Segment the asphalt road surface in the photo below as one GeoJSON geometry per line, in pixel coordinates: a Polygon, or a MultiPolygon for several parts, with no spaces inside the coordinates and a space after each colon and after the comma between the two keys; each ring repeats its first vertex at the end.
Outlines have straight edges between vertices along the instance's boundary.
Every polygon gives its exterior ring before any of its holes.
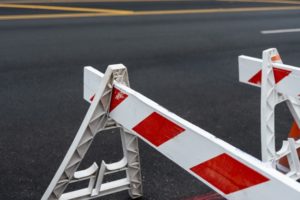
{"type": "MultiPolygon", "coordinates": [[[[215,1],[177,1],[173,2],[136,2],[67,3],[41,4],[48,6],[126,10],[135,11],[161,11],[134,15],[121,15],[118,10],[113,14],[94,16],[68,16],[56,14],[81,14],[86,12],[49,9],[0,7],[0,160],[0,199],[26,200],[40,199],[55,173],[75,135],[89,106],[82,98],[83,66],[90,65],[104,72],[108,64],[122,63],[128,67],[131,87],[175,113],[211,133],[250,154],[260,158],[260,89],[239,83],[237,57],[242,54],[260,57],[264,49],[276,46],[286,64],[299,65],[300,32],[276,34],[260,34],[264,30],[300,28],[300,9],[298,4],[270,3],[255,3],[215,1]],[[198,9],[193,13],[168,13],[163,10],[173,10],[198,9]],[[221,10],[202,13],[202,9],[238,9],[234,11],[221,10]],[[264,8],[269,7],[268,11],[259,11],[257,7],[264,8]],[[34,19],[30,19],[30,15],[35,15],[34,19]],[[57,15],[52,20],[50,15],[57,15]],[[244,8],[254,8],[251,11],[244,8]]],[[[210,189],[144,143],[140,141],[144,194],[143,200],[200,200],[207,194],[217,200],[210,189]]],[[[98,135],[81,168],[88,166],[95,160],[99,163],[103,158],[108,162],[118,161],[121,157],[120,139],[117,133],[98,135]]],[[[291,117],[284,105],[279,105],[276,115],[276,128],[278,141],[286,137],[291,124],[291,117]]],[[[103,198],[121,200],[129,198],[126,191],[103,198]]],[[[41,5],[37,1],[24,5],[41,5]]]]}

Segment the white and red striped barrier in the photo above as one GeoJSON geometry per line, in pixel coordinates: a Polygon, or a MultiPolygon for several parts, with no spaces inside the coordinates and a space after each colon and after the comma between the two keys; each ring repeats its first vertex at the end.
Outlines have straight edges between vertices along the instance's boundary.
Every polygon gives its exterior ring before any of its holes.
{"type": "MultiPolygon", "coordinates": [[[[142,187],[137,140],[137,136],[141,139],[198,179],[206,184],[225,198],[231,200],[300,200],[300,184],[290,177],[276,170],[271,162],[263,162],[247,154],[200,128],[172,113],[129,87],[126,67],[122,65],[111,65],[104,74],[91,67],[84,67],[84,99],[91,103],[90,107],[75,138],[57,172],[43,196],[41,200],[56,199],[91,199],[128,189],[131,198],[136,198],[142,196],[142,187]],[[108,164],[102,161],[100,169],[96,163],[86,170],[76,171],[96,134],[104,130],[118,127],[122,129],[121,134],[124,153],[124,158],[119,162],[108,164]],[[102,183],[105,175],[119,171],[126,170],[126,178],[106,183],[102,183]],[[64,192],[70,183],[77,182],[82,180],[89,180],[89,186],[85,188],[65,193],[64,192]]],[[[285,83],[278,88],[282,93],[291,95],[298,96],[298,89],[291,89],[286,92],[285,87],[289,86],[282,80],[290,76],[290,81],[297,83],[298,71],[292,67],[281,64],[275,64],[279,71],[277,75],[269,74],[272,85],[279,83],[285,83]]],[[[254,85],[260,85],[258,59],[241,57],[240,63],[254,64],[257,71],[247,68],[247,73],[242,72],[240,79],[254,85]]],[[[294,156],[290,157],[295,162],[295,149],[299,144],[291,140],[290,144],[294,147],[282,153],[294,156]]],[[[262,76],[263,78],[267,69],[274,70],[270,68],[263,68],[262,76]]],[[[266,79],[262,78],[261,82],[265,85],[266,79]]],[[[274,91],[271,96],[275,97],[274,91]]]]}
{"type": "MultiPolygon", "coordinates": [[[[205,183],[227,199],[232,200],[240,199],[243,200],[263,200],[267,199],[278,200],[283,200],[288,193],[289,200],[298,200],[300,196],[300,185],[291,179],[253,157],[232,146],[200,128],[186,121],[126,86],[115,82],[112,97],[109,116],[118,123],[135,134],[154,148],[180,166],[201,181],[205,183]]],[[[84,97],[87,101],[91,101],[95,93],[97,86],[101,81],[103,74],[90,67],[85,67],[84,97]]]]}
{"type": "MultiPolygon", "coordinates": [[[[287,95],[295,97],[300,97],[300,68],[293,66],[282,64],[279,54],[272,57],[274,79],[276,86],[276,90],[281,93],[287,95]]],[[[263,60],[261,59],[251,57],[242,55],[244,56],[239,56],[239,76],[240,82],[255,86],[260,87],[262,82],[262,66],[263,60]]]]}
{"type": "Polygon", "coordinates": [[[296,151],[299,147],[300,140],[297,137],[292,139],[298,140],[294,145],[289,143],[293,141],[284,141],[282,149],[278,152],[276,152],[275,147],[275,107],[280,103],[285,101],[293,117],[296,124],[300,127],[300,72],[300,68],[283,64],[281,57],[274,47],[263,52],[263,59],[259,59],[246,56],[239,56],[239,77],[241,82],[251,85],[261,87],[261,144],[262,160],[266,162],[272,162],[273,166],[275,166],[277,161],[283,157],[289,155],[289,164],[290,172],[288,175],[296,180],[300,178],[300,163],[296,151]],[[295,154],[292,160],[290,154],[295,154]]]}

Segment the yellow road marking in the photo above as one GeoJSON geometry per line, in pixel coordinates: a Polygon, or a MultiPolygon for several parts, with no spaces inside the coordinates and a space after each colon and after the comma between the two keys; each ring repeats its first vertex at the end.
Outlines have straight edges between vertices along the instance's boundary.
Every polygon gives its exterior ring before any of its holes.
{"type": "Polygon", "coordinates": [[[300,4],[300,2],[298,1],[292,1],[286,0],[288,1],[280,0],[218,0],[216,1],[223,2],[244,2],[259,3],[272,3],[287,4],[293,4],[297,5],[300,4]]]}
{"type": "Polygon", "coordinates": [[[63,14],[43,14],[21,15],[4,15],[0,16],[0,20],[14,20],[35,19],[43,19],[66,18],[71,18],[86,17],[109,16],[126,16],[149,15],[157,15],[180,14],[184,14],[217,13],[224,13],[247,12],[271,11],[296,10],[300,10],[300,6],[288,6],[280,7],[276,6],[278,7],[263,7],[241,8],[231,8],[209,9],[203,9],[181,10],[168,10],[146,11],[138,11],[127,13],[85,13],[63,14]]]}
{"type": "Polygon", "coordinates": [[[22,0],[18,1],[1,1],[1,3],[36,3],[40,4],[59,3],[81,3],[98,2],[108,2],[106,3],[113,2],[177,2],[198,1],[199,3],[199,0],[47,0],[43,1],[39,0],[22,0]]]}
{"type": "Polygon", "coordinates": [[[270,11],[289,10],[300,10],[300,6],[287,6],[283,7],[257,7],[233,8],[227,8],[207,9],[202,9],[182,10],[171,10],[151,11],[145,11],[135,12],[134,15],[136,14],[139,15],[153,15],[172,14],[180,14],[199,13],[221,13],[240,12],[249,12],[266,11],[270,11]]]}
{"type": "Polygon", "coordinates": [[[100,13],[98,12],[104,13],[102,12],[109,13],[124,14],[128,14],[132,13],[132,11],[124,10],[106,9],[88,8],[74,7],[56,6],[37,5],[32,5],[14,4],[0,4],[0,7],[5,8],[11,8],[30,9],[36,9],[53,10],[68,11],[85,12],[100,13]]]}
{"type": "Polygon", "coordinates": [[[4,15],[0,16],[0,20],[17,20],[36,19],[53,19],[70,18],[89,17],[106,16],[114,16],[117,14],[111,13],[112,14],[106,13],[75,13],[73,14],[40,14],[22,15],[4,15]]]}
{"type": "MultiPolygon", "coordinates": [[[[11,1],[7,1],[3,0],[5,1],[1,1],[1,3],[36,3],[40,4],[59,3],[85,3],[100,2],[98,3],[105,2],[130,2],[188,2],[202,2],[198,0],[43,0],[45,1],[39,0],[27,0],[11,1]]],[[[300,4],[300,2],[299,1],[287,0],[215,0],[213,1],[230,2],[250,2],[269,3],[276,3],[295,4],[300,4]]]]}

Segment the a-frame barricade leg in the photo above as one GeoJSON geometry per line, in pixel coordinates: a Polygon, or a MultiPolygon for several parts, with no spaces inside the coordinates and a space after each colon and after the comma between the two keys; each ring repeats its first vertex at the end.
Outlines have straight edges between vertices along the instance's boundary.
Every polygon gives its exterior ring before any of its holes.
{"type": "Polygon", "coordinates": [[[124,155],[127,159],[128,164],[127,167],[127,177],[129,178],[130,182],[130,186],[129,195],[133,198],[137,198],[141,196],[142,196],[142,188],[141,171],[140,160],[138,144],[138,137],[127,130],[123,128],[120,129],[121,133],[121,136],[124,155]]]}
{"type": "Polygon", "coordinates": [[[263,52],[262,78],[261,85],[261,145],[262,161],[269,161],[274,158],[276,153],[275,148],[275,107],[278,102],[279,97],[276,91],[275,86],[275,82],[271,58],[279,53],[274,49],[272,50],[267,50],[263,52]]]}
{"type": "Polygon", "coordinates": [[[142,196],[142,187],[137,137],[127,132],[109,117],[109,112],[111,108],[111,98],[113,91],[113,82],[116,81],[127,86],[129,86],[128,76],[126,67],[122,65],[111,65],[107,68],[106,72],[96,93],[93,97],[92,102],[78,132],[64,159],[42,198],[42,200],[55,199],[79,199],[77,198],[89,199],[124,190],[128,190],[132,198],[136,198],[142,196]],[[76,171],[84,157],[97,133],[111,128],[115,128],[120,127],[121,131],[123,149],[124,153],[124,158],[119,162],[111,164],[107,164],[103,161],[100,168],[95,162],[90,168],[76,172],[76,171]],[[119,180],[107,183],[103,183],[103,176],[108,173],[113,173],[122,170],[126,170],[127,177],[119,180]],[[69,184],[78,181],[84,180],[86,179],[90,179],[88,187],[80,190],[70,192],[63,194],[69,184]]]}
{"type": "Polygon", "coordinates": [[[298,70],[291,66],[284,65],[276,48],[272,48],[263,51],[262,60],[246,56],[239,56],[240,81],[252,85],[261,87],[261,145],[262,161],[270,164],[274,168],[278,168],[281,172],[286,172],[289,177],[296,180],[300,178],[299,171],[299,155],[295,152],[299,151],[300,145],[300,141],[297,137],[289,139],[283,142],[282,148],[276,152],[275,145],[275,107],[282,102],[286,102],[296,124],[300,126],[300,110],[299,89],[295,88],[293,82],[296,86],[299,79],[298,70]],[[287,167],[282,164],[286,163],[287,167]]]}

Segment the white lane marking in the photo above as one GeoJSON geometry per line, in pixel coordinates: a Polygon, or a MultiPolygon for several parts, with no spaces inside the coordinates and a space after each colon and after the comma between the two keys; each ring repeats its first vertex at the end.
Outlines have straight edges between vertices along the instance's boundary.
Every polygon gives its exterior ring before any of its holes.
{"type": "Polygon", "coordinates": [[[300,28],[296,28],[292,29],[285,29],[269,30],[265,30],[261,31],[261,34],[276,34],[285,33],[300,32],[300,28]]]}

